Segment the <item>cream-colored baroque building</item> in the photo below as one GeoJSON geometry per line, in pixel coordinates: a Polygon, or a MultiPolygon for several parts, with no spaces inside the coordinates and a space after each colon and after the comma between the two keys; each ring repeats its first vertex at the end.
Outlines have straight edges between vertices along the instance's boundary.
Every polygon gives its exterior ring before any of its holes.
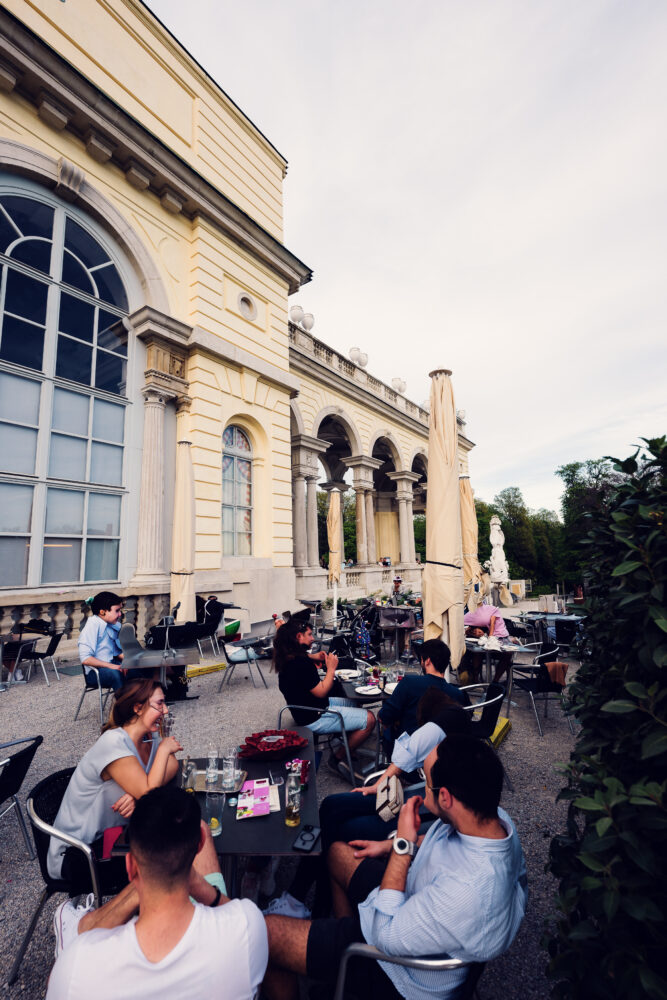
{"type": "MultiPolygon", "coordinates": [[[[283,244],[283,185],[287,160],[138,0],[7,0],[0,12],[0,284],[0,603],[3,630],[25,617],[46,617],[75,634],[81,619],[81,599],[104,588],[121,593],[139,633],[163,614],[189,572],[197,594],[213,593],[248,608],[254,623],[327,589],[316,546],[315,489],[324,467],[327,487],[356,488],[358,564],[343,585],[353,594],[390,583],[377,560],[387,554],[418,582],[410,517],[423,504],[427,482],[428,413],[288,321],[288,297],[312,277],[310,269],[283,244]]],[[[460,425],[461,470],[466,472],[469,443],[460,425]]]]}

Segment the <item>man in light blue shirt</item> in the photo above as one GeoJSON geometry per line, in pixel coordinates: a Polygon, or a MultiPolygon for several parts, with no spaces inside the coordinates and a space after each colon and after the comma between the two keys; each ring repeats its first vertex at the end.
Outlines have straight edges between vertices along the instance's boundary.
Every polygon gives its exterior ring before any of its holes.
{"type": "Polygon", "coordinates": [[[90,667],[98,668],[101,686],[118,690],[125,681],[121,666],[123,654],[118,639],[122,609],[122,599],[111,592],[101,592],[94,597],[91,603],[91,613],[80,633],[78,647],[80,660],[88,675],[90,667]]]}
{"type": "MultiPolygon", "coordinates": [[[[503,953],[511,945],[523,918],[526,899],[524,859],[513,822],[499,806],[503,778],[502,767],[490,745],[467,735],[451,735],[430,752],[425,762],[426,786],[424,805],[439,819],[424,837],[419,836],[421,796],[410,798],[401,809],[396,837],[383,841],[357,841],[333,844],[329,856],[334,892],[334,918],[309,922],[267,915],[271,963],[280,969],[334,982],[343,950],[353,941],[365,941],[392,955],[446,954],[467,962],[482,963],[503,953]]],[[[467,970],[425,972],[386,964],[359,962],[347,982],[351,991],[360,995],[378,993],[385,1000],[408,997],[412,1000],[442,1000],[453,995],[467,974],[467,970]]],[[[272,993],[271,972],[264,983],[269,997],[272,993]]]]}

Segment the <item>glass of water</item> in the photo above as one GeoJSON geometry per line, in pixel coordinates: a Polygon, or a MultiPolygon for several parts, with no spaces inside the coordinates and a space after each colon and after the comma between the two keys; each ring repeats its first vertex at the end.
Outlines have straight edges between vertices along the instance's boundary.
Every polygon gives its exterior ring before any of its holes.
{"type": "Polygon", "coordinates": [[[223,812],[225,803],[225,796],[220,794],[210,792],[206,794],[205,805],[205,818],[210,830],[212,837],[216,837],[220,835],[222,831],[223,812]]]}
{"type": "Polygon", "coordinates": [[[223,757],[222,778],[222,786],[224,791],[234,791],[236,784],[236,773],[238,766],[238,757],[236,748],[226,751],[223,757]]]}
{"type": "Polygon", "coordinates": [[[206,771],[206,782],[213,783],[217,781],[218,773],[218,750],[217,746],[213,744],[209,744],[208,753],[208,761],[206,771]]]}

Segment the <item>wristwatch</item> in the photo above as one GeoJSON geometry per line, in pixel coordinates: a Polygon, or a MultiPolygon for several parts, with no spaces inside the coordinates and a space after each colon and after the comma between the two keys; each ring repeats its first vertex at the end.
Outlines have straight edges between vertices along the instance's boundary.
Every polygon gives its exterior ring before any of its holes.
{"type": "Polygon", "coordinates": [[[415,856],[417,849],[417,845],[413,842],[401,837],[396,836],[393,840],[392,848],[395,853],[401,856],[408,855],[411,859],[415,856]]]}

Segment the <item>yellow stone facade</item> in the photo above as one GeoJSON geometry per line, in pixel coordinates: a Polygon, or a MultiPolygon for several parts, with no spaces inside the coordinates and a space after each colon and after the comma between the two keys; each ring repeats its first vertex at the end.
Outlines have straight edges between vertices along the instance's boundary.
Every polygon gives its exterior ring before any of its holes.
{"type": "MultiPolygon", "coordinates": [[[[42,192],[55,204],[72,207],[113,248],[129,297],[128,422],[122,544],[118,576],[108,587],[153,602],[152,612],[165,611],[169,600],[172,532],[184,529],[173,521],[176,440],[189,440],[195,492],[194,588],[249,607],[253,621],[265,620],[306,592],[326,589],[313,536],[313,501],[320,460],[333,483],[352,468],[365,533],[360,567],[385,553],[419,577],[405,532],[401,536],[399,512],[424,502],[429,414],[288,321],[288,297],[312,277],[309,268],[282,243],[285,158],[138,0],[87,0],[83,18],[80,5],[52,0],[6,0],[0,16],[0,187],[22,184],[32,198],[42,192]],[[246,434],[252,453],[252,546],[249,555],[223,555],[221,454],[223,434],[232,424],[246,434]]],[[[0,608],[75,604],[97,588],[82,579],[50,586],[11,586],[0,592],[0,608]]],[[[378,581],[355,572],[347,583],[359,592],[378,581]]],[[[466,472],[469,443],[460,425],[461,470],[466,472]]],[[[0,483],[12,480],[0,470],[0,483]]]]}

